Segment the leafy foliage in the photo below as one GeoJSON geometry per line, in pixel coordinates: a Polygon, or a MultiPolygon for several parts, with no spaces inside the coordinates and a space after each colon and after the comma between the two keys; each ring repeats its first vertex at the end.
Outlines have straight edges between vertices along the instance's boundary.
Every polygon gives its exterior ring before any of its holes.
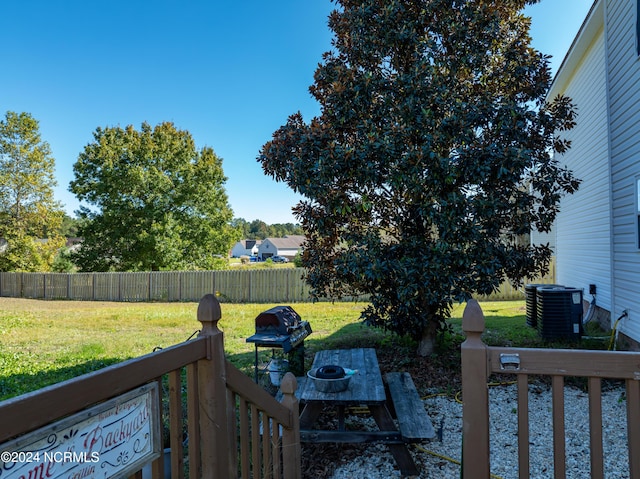
{"type": "Polygon", "coordinates": [[[334,51],[325,53],[310,90],[321,105],[321,115],[306,123],[300,113],[292,115],[264,146],[258,159],[266,172],[305,197],[294,209],[308,237],[303,260],[309,269],[307,279],[316,297],[336,297],[360,293],[369,294],[372,302],[362,313],[367,322],[420,340],[419,354],[431,353],[436,332],[444,326],[453,304],[475,294],[491,294],[506,277],[515,283],[546,270],[552,251],[546,246],[531,246],[520,240],[532,227],[548,232],[558,211],[561,195],[575,191],[580,183],[549,154],[566,150],[570,144],[555,137],[555,132],[572,128],[575,114],[569,98],[560,97],[550,104],[544,102],[551,80],[547,57],[530,47],[529,20],[520,13],[526,0],[479,1],[475,0],[337,0],[338,8],[330,15],[329,24],[334,33],[334,51]]]}
{"type": "Polygon", "coordinates": [[[62,221],[60,232],[64,237],[68,238],[73,237],[77,237],[78,233],[77,234],[78,226],[78,219],[70,217],[66,214],[64,214],[62,221]]]}
{"type": "Polygon", "coordinates": [[[144,122],[139,132],[132,127],[98,128],[94,133],[94,141],[86,146],[74,166],[75,179],[71,182],[70,189],[80,201],[88,203],[90,207],[82,206],[79,212],[78,235],[83,238],[82,246],[71,256],[77,266],[83,271],[133,271],[181,269],[213,269],[221,267],[219,256],[226,257],[231,244],[239,238],[238,231],[230,226],[232,214],[223,185],[226,181],[222,167],[222,161],[209,146],[197,151],[190,133],[176,129],[172,123],[165,122],[153,128],[144,122]]]}
{"type": "Polygon", "coordinates": [[[54,200],[53,189],[56,184],[54,177],[55,161],[51,154],[49,145],[41,139],[38,122],[28,113],[7,112],[4,119],[0,123],[0,238],[7,242],[0,251],[0,271],[50,271],[57,251],[64,243],[64,239],[58,232],[62,221],[63,213],[60,205],[54,200]]]}

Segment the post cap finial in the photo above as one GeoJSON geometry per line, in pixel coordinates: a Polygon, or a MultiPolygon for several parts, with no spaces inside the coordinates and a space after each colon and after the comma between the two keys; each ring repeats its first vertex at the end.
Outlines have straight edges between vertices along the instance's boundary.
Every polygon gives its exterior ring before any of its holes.
{"type": "Polygon", "coordinates": [[[483,333],[485,324],[483,312],[477,300],[471,298],[467,303],[463,313],[462,328],[465,333],[483,333]]]}
{"type": "Polygon", "coordinates": [[[284,376],[281,382],[280,386],[283,394],[294,394],[297,388],[297,381],[295,376],[292,372],[287,372],[284,376]]]}
{"type": "Polygon", "coordinates": [[[217,324],[221,317],[221,309],[220,304],[214,294],[207,294],[199,301],[197,312],[197,320],[202,323],[202,331],[214,331],[218,329],[217,324]]]}

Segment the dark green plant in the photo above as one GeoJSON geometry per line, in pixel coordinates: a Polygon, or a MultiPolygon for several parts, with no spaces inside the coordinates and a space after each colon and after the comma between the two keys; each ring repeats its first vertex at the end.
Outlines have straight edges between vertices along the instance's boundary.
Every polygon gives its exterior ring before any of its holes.
{"type": "Polygon", "coordinates": [[[576,191],[579,181],[553,158],[551,151],[564,152],[570,145],[554,136],[556,132],[572,128],[575,114],[569,98],[560,97],[548,104],[544,101],[552,80],[547,57],[530,47],[529,22],[519,11],[534,0],[509,0],[492,2],[429,0],[335,0],[338,7],[330,16],[329,25],[335,34],[333,51],[325,53],[310,90],[321,106],[321,115],[306,123],[298,112],[263,147],[258,158],[266,173],[304,197],[293,212],[301,221],[307,240],[303,260],[315,298],[369,294],[370,304],[361,314],[367,322],[416,339],[420,356],[432,354],[437,331],[442,329],[453,305],[474,295],[494,292],[505,278],[518,285],[524,277],[536,277],[548,268],[552,250],[546,245],[533,247],[523,240],[532,227],[540,231],[550,231],[562,195],[576,191]]]}
{"type": "Polygon", "coordinates": [[[64,247],[59,251],[54,260],[52,266],[52,271],[62,273],[73,273],[76,269],[71,259],[71,253],[68,248],[64,247]]]}

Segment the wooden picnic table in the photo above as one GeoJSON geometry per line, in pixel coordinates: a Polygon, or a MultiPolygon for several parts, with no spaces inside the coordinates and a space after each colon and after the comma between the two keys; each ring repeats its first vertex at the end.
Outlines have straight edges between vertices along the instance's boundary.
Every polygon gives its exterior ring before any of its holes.
{"type": "Polygon", "coordinates": [[[311,379],[304,380],[296,394],[303,406],[300,419],[300,434],[302,442],[363,443],[382,443],[387,444],[403,475],[417,475],[419,472],[407,448],[407,440],[397,428],[390,412],[391,404],[387,396],[375,350],[371,348],[359,348],[361,349],[324,350],[317,352],[314,358],[312,369],[327,365],[335,365],[358,371],[351,377],[348,389],[342,392],[328,393],[321,392],[316,389],[311,379]],[[349,407],[361,407],[365,405],[378,427],[378,431],[347,430],[345,426],[345,413],[349,407]],[[337,409],[338,423],[337,429],[314,429],[318,419],[327,406],[330,409],[337,409]]]}

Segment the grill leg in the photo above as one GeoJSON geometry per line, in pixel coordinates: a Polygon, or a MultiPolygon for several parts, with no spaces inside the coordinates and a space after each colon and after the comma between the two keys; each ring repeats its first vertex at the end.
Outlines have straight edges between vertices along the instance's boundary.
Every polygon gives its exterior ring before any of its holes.
{"type": "Polygon", "coordinates": [[[254,379],[257,385],[258,383],[258,347],[256,344],[255,349],[254,368],[254,379]]]}

